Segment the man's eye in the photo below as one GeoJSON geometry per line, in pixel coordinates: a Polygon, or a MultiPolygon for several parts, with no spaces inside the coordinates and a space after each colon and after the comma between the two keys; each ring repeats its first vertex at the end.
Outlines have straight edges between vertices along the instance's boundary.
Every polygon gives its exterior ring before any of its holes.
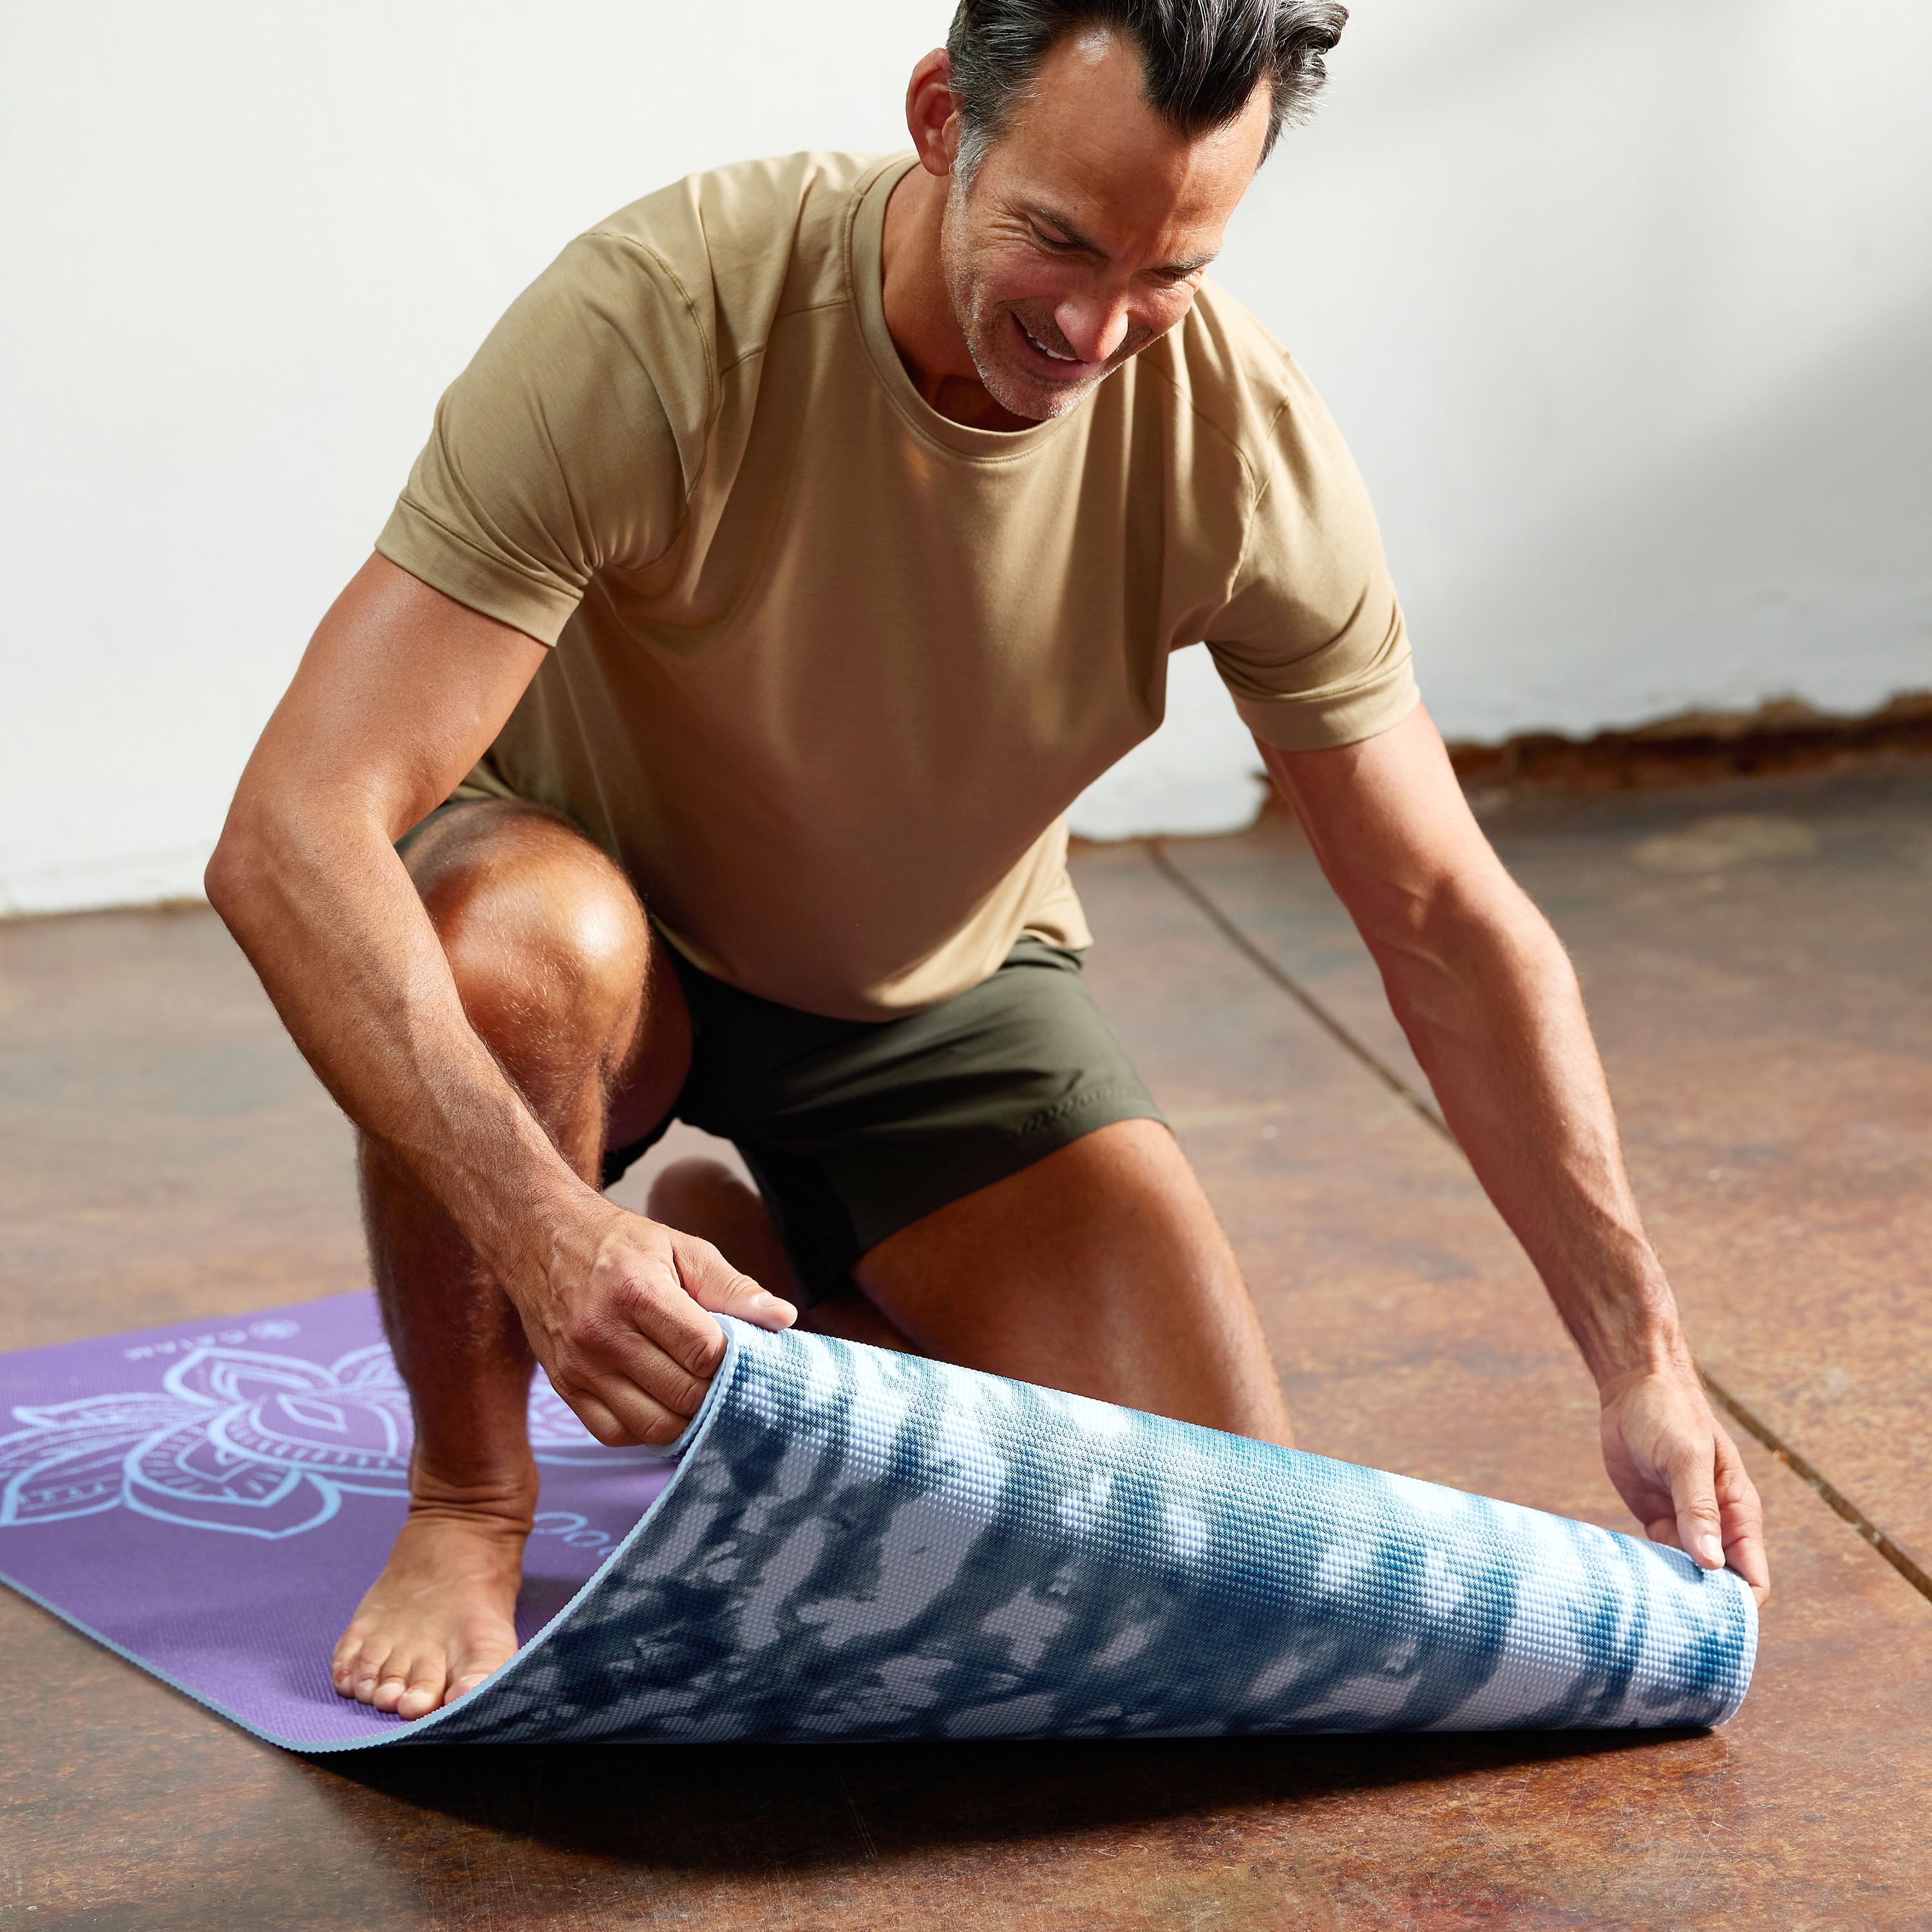
{"type": "Polygon", "coordinates": [[[1081,244],[1035,230],[1036,239],[1043,246],[1052,251],[1060,253],[1079,252],[1081,244]]]}

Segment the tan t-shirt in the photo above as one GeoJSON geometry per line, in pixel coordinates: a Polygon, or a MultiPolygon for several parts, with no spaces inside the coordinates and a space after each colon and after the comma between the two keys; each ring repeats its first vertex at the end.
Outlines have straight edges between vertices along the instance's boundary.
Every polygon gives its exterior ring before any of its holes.
{"type": "Polygon", "coordinates": [[[882,313],[881,242],[886,200],[910,159],[808,154],[728,166],[650,195],[577,240],[512,307],[439,405],[434,433],[377,545],[397,565],[454,598],[555,646],[464,794],[513,795],[561,808],[625,868],[677,946],[704,970],[770,1000],[835,1016],[878,1019],[940,1000],[988,976],[1023,932],[1078,946],[1090,938],[1066,873],[1064,812],[1077,793],[1161,722],[1168,652],[1204,639],[1250,726],[1274,746],[1318,748],[1372,736],[1401,718],[1416,699],[1405,632],[1363,485],[1335,428],[1296,365],[1234,302],[1208,286],[1186,320],[1066,417],[1009,434],[959,426],[923,403],[896,356],[882,313]]]}

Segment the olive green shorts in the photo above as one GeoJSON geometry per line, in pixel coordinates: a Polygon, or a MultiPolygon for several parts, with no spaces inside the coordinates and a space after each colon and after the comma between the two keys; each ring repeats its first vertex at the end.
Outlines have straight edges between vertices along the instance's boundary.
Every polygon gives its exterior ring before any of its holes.
{"type": "MultiPolygon", "coordinates": [[[[842,1021],[788,1008],[739,990],[703,973],[670,948],[694,1022],[693,1062],[671,1116],[736,1144],[782,1234],[808,1305],[838,1288],[860,1257],[886,1237],[950,1202],[1009,1176],[1102,1125],[1126,1119],[1162,1118],[1083,982],[1081,953],[1023,937],[992,976],[934,1007],[884,1022],[842,1021]]],[[[606,1154],[603,1182],[608,1186],[663,1133],[662,1126],[645,1140],[606,1154]]]]}
{"type": "MultiPolygon", "coordinates": [[[[854,1264],[877,1243],[930,1212],[1013,1174],[1097,1128],[1120,1120],[1163,1118],[1083,982],[1081,952],[1022,937],[992,977],[933,1007],[883,1023],[843,1021],[794,1010],[741,991],[700,971],[666,940],[694,1025],[692,1068],[669,1115],[648,1137],[604,1154],[602,1184],[609,1187],[662,1136],[674,1118],[736,1144],[782,1235],[808,1306],[843,1286],[854,1264]]],[[[433,820],[467,802],[454,799],[435,808],[396,843],[400,853],[433,820]]]]}

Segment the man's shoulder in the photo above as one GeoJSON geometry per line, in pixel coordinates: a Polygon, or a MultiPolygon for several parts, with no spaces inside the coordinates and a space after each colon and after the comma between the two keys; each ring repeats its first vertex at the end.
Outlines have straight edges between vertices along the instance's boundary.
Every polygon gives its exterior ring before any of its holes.
{"type": "Polygon", "coordinates": [[[727,363],[752,346],[777,315],[850,298],[848,239],[852,217],[866,189],[892,158],[890,156],[814,152],[740,162],[686,176],[621,208],[580,236],[576,246],[627,253],[640,272],[666,280],[681,295],[727,363]]]}
{"type": "Polygon", "coordinates": [[[1208,281],[1203,284],[1185,320],[1146,354],[1154,373],[1172,390],[1175,403],[1238,452],[1251,470],[1270,467],[1286,441],[1327,432],[1328,418],[1305,374],[1272,333],[1226,290],[1208,281]]]}

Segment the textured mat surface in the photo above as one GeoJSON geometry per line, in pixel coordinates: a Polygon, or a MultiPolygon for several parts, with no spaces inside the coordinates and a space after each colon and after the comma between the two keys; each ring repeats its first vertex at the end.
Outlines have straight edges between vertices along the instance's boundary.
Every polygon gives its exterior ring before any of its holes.
{"type": "Polygon", "coordinates": [[[400,1520],[408,1408],[367,1295],[348,1295],[185,1331],[155,1330],[0,1358],[0,1576],[147,1668],[274,1742],[312,1751],[434,1742],[884,1738],[1718,1724],[1734,1712],[1748,1684],[1757,1630],[1749,1592],[1728,1572],[1706,1576],[1678,1552],[1532,1510],[904,1356],[730,1324],[732,1348],[704,1408],[670,1458],[601,1448],[541,1384],[531,1411],[544,1486],[518,1621],[524,1648],[467,1698],[413,1726],[343,1702],[328,1686],[327,1654],[400,1520]]]}

